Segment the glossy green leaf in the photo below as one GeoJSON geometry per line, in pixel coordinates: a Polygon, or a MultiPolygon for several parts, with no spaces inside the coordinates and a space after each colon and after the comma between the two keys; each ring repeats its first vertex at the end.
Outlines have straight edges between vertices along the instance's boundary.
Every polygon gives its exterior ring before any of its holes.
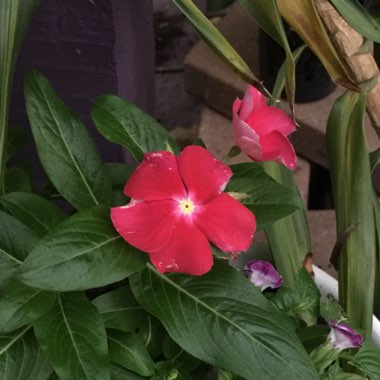
{"type": "Polygon", "coordinates": [[[276,293],[272,301],[280,310],[293,317],[297,317],[304,320],[309,325],[315,324],[316,320],[319,315],[319,309],[320,293],[312,278],[305,268],[301,268],[294,282],[291,287],[282,286],[276,293]],[[310,312],[306,314],[303,312],[310,312]]]}
{"type": "Polygon", "coordinates": [[[96,309],[90,302],[83,293],[68,293],[58,296],[54,306],[40,318],[33,323],[34,328],[37,339],[40,344],[43,351],[51,363],[61,380],[85,379],[92,380],[105,380],[110,379],[110,367],[108,355],[106,335],[102,319],[96,309]]]}
{"type": "Polygon", "coordinates": [[[141,161],[145,152],[164,150],[171,150],[178,154],[178,148],[166,130],[156,121],[139,108],[125,100],[114,95],[103,95],[96,100],[92,110],[92,117],[96,127],[101,134],[110,141],[121,145],[127,148],[137,161],[141,161]]]}
{"type": "Polygon", "coordinates": [[[319,379],[316,372],[287,318],[280,313],[247,279],[234,269],[223,263],[217,262],[209,273],[201,277],[174,274],[162,275],[149,264],[146,270],[131,277],[131,287],[138,301],[150,312],[161,320],[169,334],[181,347],[194,356],[210,364],[228,370],[250,380],[262,378],[269,379],[287,378],[292,379],[319,379]]]}
{"type": "Polygon", "coordinates": [[[173,1],[194,26],[205,41],[225,62],[247,82],[253,84],[262,92],[268,96],[270,95],[261,82],[257,79],[243,59],[241,57],[218,30],[196,6],[191,0],[173,0],[173,1]]]}
{"type": "Polygon", "coordinates": [[[285,67],[286,76],[285,77],[285,86],[288,100],[291,112],[293,114],[295,91],[295,63],[287,38],[276,0],[238,0],[242,5],[250,14],[261,28],[273,38],[276,42],[282,46],[285,51],[286,58],[285,67]]]}
{"type": "Polygon", "coordinates": [[[353,365],[357,367],[361,370],[367,375],[370,380],[375,380],[380,379],[380,349],[367,342],[366,341],[356,354],[351,358],[349,362],[353,365]]]}
{"type": "Polygon", "coordinates": [[[13,167],[5,169],[4,182],[4,193],[13,192],[19,192],[17,191],[26,192],[32,192],[32,180],[28,172],[24,169],[20,167],[13,167]]]}
{"type": "Polygon", "coordinates": [[[36,235],[27,227],[13,217],[1,211],[0,212],[0,285],[2,285],[5,280],[11,277],[37,243],[38,240],[36,235]]]}
{"type": "Polygon", "coordinates": [[[37,236],[41,237],[43,236],[63,220],[66,216],[61,210],[52,203],[41,197],[32,193],[18,192],[15,192],[9,193],[0,196],[0,205],[4,207],[7,212],[8,212],[32,230],[37,236]]]}
{"type": "Polygon", "coordinates": [[[79,119],[60,99],[46,79],[36,71],[30,71],[27,76],[25,82],[25,95],[27,111],[40,160],[49,178],[59,192],[65,198],[76,208],[80,210],[96,205],[109,203],[111,195],[111,186],[105,166],[87,129],[79,119]]]}
{"type": "Polygon", "coordinates": [[[0,299],[0,332],[7,332],[15,330],[33,321],[50,309],[54,302],[56,296],[55,293],[44,291],[40,289],[32,288],[22,283],[16,279],[10,279],[7,283],[0,299]]]}
{"type": "Polygon", "coordinates": [[[360,34],[370,40],[380,43],[380,19],[372,16],[358,1],[354,0],[331,0],[331,2],[349,25],[353,28],[360,34]]]}
{"type": "Polygon", "coordinates": [[[102,286],[119,281],[138,271],[143,268],[146,257],[134,248],[127,244],[116,231],[113,227],[109,214],[109,209],[101,207],[80,212],[65,220],[41,240],[22,265],[20,278],[27,285],[47,290],[66,291],[83,290],[102,286]]]}
{"type": "Polygon", "coordinates": [[[233,176],[226,188],[225,192],[239,193],[243,194],[241,202],[253,211],[257,220],[257,228],[261,229],[274,222],[298,210],[303,209],[303,205],[299,198],[298,194],[277,182],[265,172],[262,165],[257,163],[244,163],[231,166],[233,176]]]}
{"type": "Polygon", "coordinates": [[[372,199],[373,193],[370,162],[365,140],[363,125],[366,103],[366,98],[355,93],[347,92],[335,102],[329,117],[326,136],[336,215],[338,237],[351,225],[358,225],[355,229],[346,239],[339,253],[339,300],[348,317],[351,324],[364,330],[366,334],[370,336],[372,321],[376,264],[376,239],[374,213],[372,199]]]}
{"type": "Polygon", "coordinates": [[[141,339],[134,333],[127,333],[115,330],[107,330],[109,351],[111,361],[124,367],[142,376],[151,376],[154,372],[154,364],[148,352],[141,339]]]}
{"type": "Polygon", "coordinates": [[[126,285],[104,294],[94,299],[92,302],[95,305],[102,317],[106,328],[110,328],[120,330],[126,332],[132,332],[136,330],[136,328],[140,327],[145,319],[146,313],[144,309],[136,301],[128,285],[126,285]]]}
{"type": "Polygon", "coordinates": [[[9,334],[0,334],[0,378],[6,380],[45,380],[49,378],[53,370],[50,364],[47,360],[36,340],[30,326],[28,326],[9,334]]]}
{"type": "Polygon", "coordinates": [[[13,74],[17,58],[21,44],[28,27],[30,21],[38,4],[38,0],[2,0],[0,3],[0,92],[0,194],[4,193],[4,185],[3,180],[5,165],[7,158],[7,151],[8,119],[9,107],[12,85],[13,74]]]}

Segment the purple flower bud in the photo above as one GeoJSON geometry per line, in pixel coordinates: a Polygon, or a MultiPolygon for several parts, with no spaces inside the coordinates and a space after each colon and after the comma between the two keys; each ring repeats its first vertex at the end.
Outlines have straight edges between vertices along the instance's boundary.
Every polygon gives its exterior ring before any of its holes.
{"type": "Polygon", "coordinates": [[[333,347],[339,350],[344,350],[350,348],[357,348],[361,346],[363,342],[363,336],[359,334],[353,329],[348,325],[342,322],[329,321],[328,324],[331,329],[327,339],[330,340],[333,347]]]}
{"type": "Polygon", "coordinates": [[[279,288],[282,284],[282,278],[270,263],[262,260],[252,260],[246,263],[244,270],[247,274],[250,281],[257,287],[262,291],[268,288],[279,288]]]}

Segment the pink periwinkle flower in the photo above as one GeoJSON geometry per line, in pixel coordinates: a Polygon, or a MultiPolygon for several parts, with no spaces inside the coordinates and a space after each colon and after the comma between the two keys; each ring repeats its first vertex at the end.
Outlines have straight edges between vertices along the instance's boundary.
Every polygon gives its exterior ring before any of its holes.
{"type": "Polygon", "coordinates": [[[127,206],[116,207],[111,210],[111,219],[117,231],[131,245],[149,254],[150,259],[159,272],[178,272],[196,275],[202,275],[209,271],[214,263],[209,241],[225,252],[246,251],[252,242],[256,226],[255,218],[252,212],[228,194],[223,192],[233,173],[229,167],[214,158],[210,152],[200,146],[187,146],[178,157],[167,151],[161,151],[145,154],[144,159],[132,174],[125,186],[124,193],[132,199],[127,206]]]}
{"type": "Polygon", "coordinates": [[[233,128],[235,137],[236,145],[254,161],[262,162],[267,161],[275,161],[280,163],[293,170],[297,167],[297,158],[294,149],[287,136],[296,130],[294,122],[284,111],[266,104],[265,98],[257,89],[248,84],[243,100],[237,98],[233,104],[233,128]]]}
{"type": "Polygon", "coordinates": [[[342,322],[329,321],[328,324],[331,330],[327,338],[332,343],[333,347],[339,350],[344,350],[350,348],[357,348],[361,346],[363,342],[363,336],[359,334],[351,327],[347,324],[342,322]]]}
{"type": "Polygon", "coordinates": [[[250,260],[245,266],[244,270],[248,277],[251,282],[262,291],[268,288],[274,289],[279,288],[282,284],[282,278],[275,269],[272,264],[266,261],[262,260],[250,260]]]}

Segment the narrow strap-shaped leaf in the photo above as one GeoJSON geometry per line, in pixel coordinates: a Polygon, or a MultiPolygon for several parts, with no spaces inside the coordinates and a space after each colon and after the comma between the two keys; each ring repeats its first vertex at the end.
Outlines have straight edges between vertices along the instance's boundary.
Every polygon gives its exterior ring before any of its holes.
{"type": "Polygon", "coordinates": [[[40,289],[32,288],[22,283],[16,279],[10,279],[7,283],[0,299],[0,332],[6,332],[13,331],[23,326],[32,322],[46,312],[53,304],[56,296],[55,293],[44,291],[40,289]]]}
{"type": "Polygon", "coordinates": [[[178,153],[178,148],[174,141],[166,130],[156,121],[139,108],[125,100],[114,95],[103,95],[96,100],[92,110],[92,115],[95,125],[98,130],[104,137],[113,142],[121,145],[127,148],[134,157],[140,162],[143,158],[144,153],[153,151],[164,150],[171,150],[175,153],[178,153]]]}
{"type": "Polygon", "coordinates": [[[286,56],[285,67],[286,74],[285,79],[285,86],[291,113],[293,114],[295,94],[295,62],[288,41],[276,0],[239,0],[243,6],[255,20],[262,29],[267,33],[278,43],[283,47],[286,56]]]}
{"type": "Polygon", "coordinates": [[[32,250],[37,243],[38,239],[36,235],[27,227],[13,217],[1,211],[0,212],[0,285],[2,285],[5,280],[11,277],[23,261],[32,250]]]}
{"type": "Polygon", "coordinates": [[[0,196],[0,205],[4,207],[9,213],[19,220],[33,231],[40,237],[44,236],[48,232],[63,220],[66,216],[60,209],[46,199],[32,193],[20,192],[14,192],[12,193],[8,193],[0,196]]]}
{"type": "Polygon", "coordinates": [[[20,46],[28,27],[30,21],[38,4],[38,0],[2,0],[0,3],[0,194],[4,193],[4,186],[3,179],[5,166],[5,162],[7,158],[6,145],[7,147],[8,123],[8,117],[10,97],[12,85],[13,73],[20,46]]]}
{"type": "Polygon", "coordinates": [[[190,21],[200,34],[205,41],[223,60],[247,82],[251,83],[267,96],[271,96],[269,92],[255,76],[245,62],[218,30],[196,6],[191,0],[173,0],[173,1],[190,21]]]}
{"type": "Polygon", "coordinates": [[[315,379],[319,378],[306,353],[286,317],[280,314],[250,282],[234,269],[225,264],[215,263],[214,268],[207,274],[201,277],[192,277],[184,275],[162,275],[148,263],[147,269],[131,277],[131,287],[138,301],[151,313],[160,319],[171,337],[190,354],[215,366],[226,369],[249,380],[258,379],[315,379]]]}
{"type": "Polygon", "coordinates": [[[43,353],[41,352],[41,348],[37,342],[31,329],[31,324],[10,334],[4,334],[0,335],[0,378],[6,380],[16,379],[19,380],[45,380],[49,378],[53,371],[53,369],[43,353]]]}
{"type": "Polygon", "coordinates": [[[145,257],[136,249],[127,244],[116,231],[111,222],[108,208],[102,207],[80,212],[65,220],[41,240],[22,265],[20,277],[27,285],[47,290],[64,291],[84,290],[102,286],[119,281],[140,270],[144,267],[145,257]]]}
{"type": "Polygon", "coordinates": [[[58,296],[57,300],[54,306],[40,318],[33,323],[37,339],[41,346],[43,351],[53,366],[60,379],[65,380],[81,379],[96,380],[110,380],[110,366],[107,351],[107,345],[106,334],[101,317],[94,306],[90,302],[83,293],[69,293],[58,296]]]}
{"type": "Polygon", "coordinates": [[[111,197],[111,186],[106,168],[86,128],[79,119],[60,99],[46,79],[36,71],[30,71],[27,76],[25,82],[25,95],[27,111],[41,163],[54,186],[71,204],[79,210],[101,204],[107,204],[111,197]]]}
{"type": "Polygon", "coordinates": [[[354,0],[330,0],[331,2],[347,22],[350,25],[360,34],[370,40],[380,43],[380,18],[376,18],[371,15],[358,1],[354,0]]]}
{"type": "Polygon", "coordinates": [[[348,236],[341,250],[339,260],[339,299],[351,322],[354,326],[362,328],[369,337],[371,335],[376,261],[376,242],[374,213],[372,199],[373,194],[370,163],[365,141],[363,126],[363,121],[366,103],[366,97],[348,91],[336,101],[330,114],[328,121],[326,133],[329,161],[336,215],[337,235],[339,236],[351,225],[356,224],[357,228],[348,236]]]}
{"type": "Polygon", "coordinates": [[[278,0],[277,3],[281,14],[290,25],[312,50],[320,60],[328,72],[331,78],[337,83],[349,88],[359,91],[358,85],[354,83],[336,52],[333,46],[321,20],[316,10],[312,0],[278,0]]]}
{"type": "Polygon", "coordinates": [[[137,373],[142,376],[152,376],[154,372],[154,364],[148,352],[141,339],[134,333],[127,333],[114,330],[110,330],[107,332],[108,338],[108,343],[111,361],[137,373]]]}

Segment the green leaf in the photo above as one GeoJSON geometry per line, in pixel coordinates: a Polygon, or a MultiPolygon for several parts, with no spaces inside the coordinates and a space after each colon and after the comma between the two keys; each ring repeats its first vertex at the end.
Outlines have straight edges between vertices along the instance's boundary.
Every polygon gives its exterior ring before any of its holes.
{"type": "Polygon", "coordinates": [[[248,379],[276,379],[280,378],[299,379],[319,379],[316,371],[296,335],[288,319],[277,311],[263,295],[241,274],[227,265],[217,262],[209,273],[201,277],[194,277],[176,274],[166,275],[160,274],[148,263],[147,269],[131,277],[131,287],[138,301],[151,313],[161,320],[169,334],[181,347],[194,356],[210,364],[230,371],[248,379]]]}
{"type": "Polygon", "coordinates": [[[347,319],[344,311],[337,301],[332,295],[328,295],[327,298],[320,304],[321,315],[327,322],[331,320],[338,321],[347,319]]]}
{"type": "Polygon", "coordinates": [[[49,178],[60,194],[79,210],[93,206],[108,203],[111,196],[111,186],[105,166],[86,128],[78,118],[60,99],[46,79],[36,71],[30,71],[26,77],[25,84],[25,95],[27,112],[41,162],[49,178]]]}
{"type": "Polygon", "coordinates": [[[326,136],[336,216],[337,230],[337,236],[341,236],[350,225],[357,225],[356,229],[348,236],[340,251],[339,260],[339,301],[345,311],[351,324],[364,330],[367,337],[371,335],[376,265],[376,236],[373,203],[373,193],[370,162],[364,135],[364,117],[366,105],[366,97],[352,92],[347,92],[335,101],[328,120],[326,136]]]}
{"type": "Polygon", "coordinates": [[[326,342],[327,337],[330,330],[327,325],[315,325],[301,328],[297,330],[297,334],[300,338],[304,347],[307,351],[309,353],[322,344],[326,342]]]}
{"type": "Polygon", "coordinates": [[[261,164],[253,163],[244,163],[231,166],[234,174],[227,186],[226,192],[233,192],[246,194],[248,197],[242,197],[242,203],[253,211],[257,219],[258,229],[261,229],[270,224],[300,209],[303,209],[303,205],[298,195],[284,186],[277,182],[265,172],[261,164]]]}
{"type": "Polygon", "coordinates": [[[33,321],[49,310],[53,304],[56,297],[55,293],[47,292],[40,289],[32,288],[25,285],[16,279],[10,279],[7,283],[4,291],[0,300],[0,332],[7,332],[15,330],[33,321]]]}
{"type": "Polygon", "coordinates": [[[111,361],[137,373],[142,376],[151,376],[154,372],[154,365],[152,359],[151,359],[147,350],[140,338],[134,333],[127,333],[114,330],[107,330],[108,338],[108,342],[110,357],[111,361]]]}
{"type": "Polygon", "coordinates": [[[63,220],[66,216],[61,210],[52,203],[41,197],[32,193],[18,192],[4,194],[0,198],[0,203],[5,209],[8,212],[32,230],[37,236],[42,237],[63,220]]]}
{"type": "Polygon", "coordinates": [[[7,150],[8,120],[9,106],[11,94],[13,74],[21,44],[28,27],[30,21],[38,4],[38,0],[2,0],[0,3],[0,92],[0,194],[4,193],[4,181],[5,163],[7,159],[7,150]]]}
{"type": "Polygon", "coordinates": [[[372,16],[358,1],[354,0],[331,0],[331,2],[349,25],[354,29],[360,34],[370,40],[380,43],[380,19],[372,16]]]}
{"type": "Polygon", "coordinates": [[[28,228],[12,216],[0,211],[0,287],[4,281],[12,276],[23,261],[32,250],[37,243],[38,240],[36,235],[28,228]]]}
{"type": "Polygon", "coordinates": [[[151,315],[146,315],[146,317],[138,332],[139,337],[141,338],[148,351],[153,359],[157,359],[161,354],[163,349],[163,345],[162,343],[165,336],[166,332],[160,321],[151,315]]]}
{"type": "Polygon", "coordinates": [[[196,6],[191,0],[173,0],[173,1],[194,26],[205,41],[225,62],[247,82],[253,84],[262,92],[268,96],[270,95],[263,85],[255,76],[242,58],[218,30],[196,6]]]}
{"type": "Polygon", "coordinates": [[[139,108],[125,100],[119,97],[112,95],[103,95],[96,100],[92,110],[92,117],[96,127],[101,134],[110,141],[121,145],[127,148],[137,161],[141,161],[145,152],[164,150],[171,150],[178,154],[178,148],[166,130],[156,121],[139,108]]]}
{"type": "Polygon", "coordinates": [[[128,285],[126,285],[104,294],[94,299],[92,302],[95,305],[102,317],[106,328],[111,328],[127,332],[134,332],[142,323],[146,314],[145,310],[137,303],[128,285]]]}
{"type": "Polygon", "coordinates": [[[44,380],[48,379],[53,371],[52,367],[43,354],[31,330],[31,325],[10,334],[0,334],[0,378],[6,380],[44,380]]]}
{"type": "Polygon", "coordinates": [[[286,74],[285,81],[285,86],[290,109],[290,110],[293,115],[295,91],[295,63],[288,41],[276,0],[239,0],[242,5],[250,14],[261,28],[273,38],[276,42],[282,46],[285,51],[286,58],[285,67],[286,74]]]}
{"type": "Polygon", "coordinates": [[[142,377],[123,368],[113,364],[111,364],[111,379],[114,380],[146,380],[146,378],[142,377]]]}
{"type": "Polygon", "coordinates": [[[378,380],[380,377],[380,349],[371,344],[372,343],[365,342],[358,352],[353,356],[349,362],[353,365],[357,367],[364,372],[368,376],[370,380],[378,380]]]}
{"type": "Polygon", "coordinates": [[[20,167],[14,167],[5,169],[4,184],[4,193],[20,191],[27,192],[32,192],[32,181],[30,175],[27,171],[20,167]]]}
{"type": "Polygon", "coordinates": [[[105,380],[110,379],[110,367],[107,352],[107,342],[106,333],[101,317],[94,306],[90,302],[83,293],[69,293],[59,295],[56,302],[52,308],[40,318],[33,323],[37,339],[40,344],[43,351],[53,366],[58,375],[61,380],[85,379],[92,380],[105,380]]]}
{"type": "Polygon", "coordinates": [[[294,282],[291,287],[283,286],[277,291],[272,301],[280,310],[293,317],[298,317],[304,320],[308,325],[315,324],[316,319],[319,315],[319,307],[320,293],[312,278],[305,268],[301,268],[294,282]],[[303,312],[309,312],[306,316],[303,312]]]}
{"type": "Polygon", "coordinates": [[[146,257],[125,242],[113,227],[109,214],[109,209],[101,207],[80,212],[65,220],[41,240],[22,265],[20,278],[27,285],[47,290],[66,291],[83,290],[107,285],[121,280],[143,268],[146,257]]]}

